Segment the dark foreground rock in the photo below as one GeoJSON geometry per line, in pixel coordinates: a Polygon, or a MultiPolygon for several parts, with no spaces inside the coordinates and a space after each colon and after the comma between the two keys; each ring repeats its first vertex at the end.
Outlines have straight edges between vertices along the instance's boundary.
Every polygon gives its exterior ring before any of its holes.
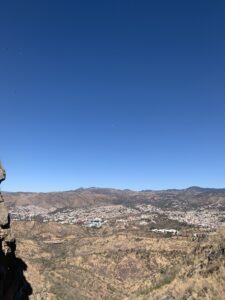
{"type": "MultiPolygon", "coordinates": [[[[27,267],[24,261],[17,257],[16,256],[16,241],[11,231],[10,226],[10,218],[7,207],[5,206],[3,197],[0,191],[0,300],[24,300],[29,299],[29,297],[32,293],[32,289],[30,285],[27,281],[24,275],[24,271],[26,271],[27,267]]],[[[5,172],[0,163],[0,183],[5,180],[6,176],[5,172]]]]}

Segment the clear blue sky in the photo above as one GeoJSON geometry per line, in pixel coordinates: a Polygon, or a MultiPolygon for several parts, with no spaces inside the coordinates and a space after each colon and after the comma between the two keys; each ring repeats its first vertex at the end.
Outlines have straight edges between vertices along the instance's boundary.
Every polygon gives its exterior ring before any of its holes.
{"type": "Polygon", "coordinates": [[[0,157],[8,172],[8,180],[2,185],[4,190],[42,191],[65,190],[92,186],[143,189],[179,188],[194,185],[217,187],[225,187],[225,0],[183,0],[127,1],[123,0],[85,1],[14,0],[0,2],[0,106],[1,116],[0,157]]]}

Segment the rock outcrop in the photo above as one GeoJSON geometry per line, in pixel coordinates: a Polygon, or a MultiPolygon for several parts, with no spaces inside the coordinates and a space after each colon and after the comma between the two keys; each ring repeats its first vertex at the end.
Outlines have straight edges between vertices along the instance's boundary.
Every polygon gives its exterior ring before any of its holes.
{"type": "MultiPolygon", "coordinates": [[[[24,275],[24,272],[27,268],[26,264],[19,258],[16,257],[16,241],[11,231],[10,226],[10,216],[7,208],[4,203],[4,199],[2,194],[0,191],[0,300],[22,300],[29,299],[29,296],[32,292],[32,290],[24,275]]],[[[0,183],[6,179],[6,173],[0,162],[0,183]]]]}

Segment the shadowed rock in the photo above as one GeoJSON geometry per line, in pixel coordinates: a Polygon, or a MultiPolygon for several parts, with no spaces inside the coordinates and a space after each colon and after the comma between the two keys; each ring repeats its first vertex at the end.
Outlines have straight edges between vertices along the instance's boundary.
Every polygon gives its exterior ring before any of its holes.
{"type": "MultiPolygon", "coordinates": [[[[7,207],[5,206],[3,197],[0,191],[0,300],[28,300],[30,295],[32,294],[32,289],[30,285],[25,278],[24,273],[27,269],[27,265],[21,259],[16,257],[16,242],[10,228],[10,218],[7,207]]],[[[6,176],[5,171],[0,162],[0,183],[5,180],[6,176]]]]}

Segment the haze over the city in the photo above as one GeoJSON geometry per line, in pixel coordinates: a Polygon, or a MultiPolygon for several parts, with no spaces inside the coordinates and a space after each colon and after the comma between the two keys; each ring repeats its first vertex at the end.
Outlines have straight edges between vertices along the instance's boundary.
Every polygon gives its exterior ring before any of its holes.
{"type": "Polygon", "coordinates": [[[59,191],[91,186],[125,188],[137,190],[148,189],[182,188],[194,185],[212,187],[224,187],[225,171],[225,87],[224,83],[225,73],[225,2],[221,0],[209,1],[64,1],[27,1],[8,1],[0,3],[0,24],[1,32],[0,65],[1,159],[7,171],[8,178],[1,188],[10,191],[59,191]]]}

